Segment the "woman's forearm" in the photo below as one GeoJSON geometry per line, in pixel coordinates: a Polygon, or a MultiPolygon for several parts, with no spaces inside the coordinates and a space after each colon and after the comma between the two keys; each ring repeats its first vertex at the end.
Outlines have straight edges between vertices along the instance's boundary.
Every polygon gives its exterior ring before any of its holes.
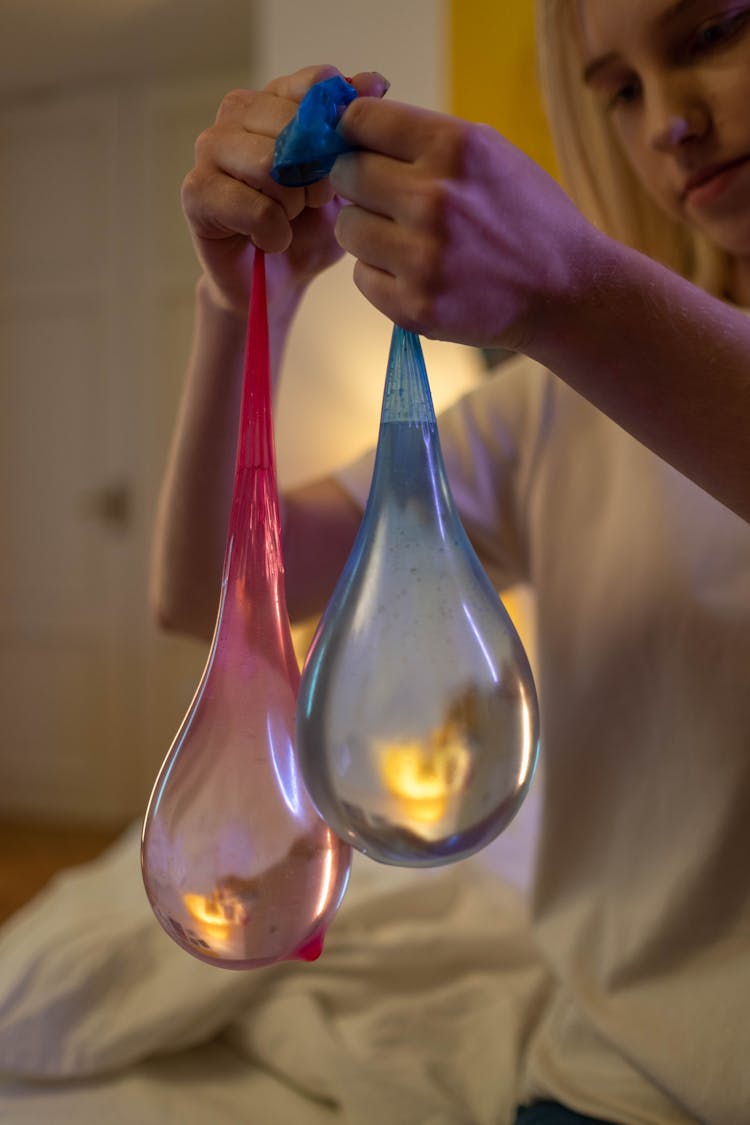
{"type": "MultiPolygon", "coordinates": [[[[151,599],[154,613],[162,627],[209,638],[215,621],[232,492],[246,333],[246,319],[217,305],[203,279],[197,285],[194,336],[181,402],[159,500],[154,534],[151,573],[151,599]]],[[[269,331],[274,378],[278,373],[286,337],[301,293],[269,294],[269,331]]]]}
{"type": "Polygon", "coordinates": [[[551,303],[527,349],[530,355],[544,364],[646,446],[746,520],[750,520],[750,318],[744,312],[713,297],[640,254],[602,237],[599,241],[594,267],[583,264],[584,281],[568,302],[551,303]]]}
{"type": "Polygon", "coordinates": [[[397,323],[433,338],[508,348],[536,358],[647,446],[744,518],[750,518],[750,318],[643,256],[605,237],[586,221],[555,182],[532,161],[492,129],[398,103],[358,98],[347,108],[340,127],[355,151],[338,159],[330,176],[337,193],[355,205],[343,208],[336,223],[339,242],[357,259],[353,278],[368,300],[397,323]]]}

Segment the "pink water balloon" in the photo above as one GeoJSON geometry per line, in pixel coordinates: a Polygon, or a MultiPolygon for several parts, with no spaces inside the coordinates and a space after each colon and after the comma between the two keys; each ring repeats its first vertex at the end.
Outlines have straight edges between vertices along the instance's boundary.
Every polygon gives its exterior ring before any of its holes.
{"type": "Polygon", "coordinates": [[[310,801],[297,766],[294,739],[299,672],[287,617],[272,425],[264,257],[256,251],[234,488],[217,623],[206,667],[192,703],[157,778],[145,818],[141,855],[145,887],[155,913],[167,933],[188,952],[211,964],[232,968],[252,968],[295,957],[313,959],[320,953],[324,934],[345,892],[352,851],[323,822],[310,801]]]}

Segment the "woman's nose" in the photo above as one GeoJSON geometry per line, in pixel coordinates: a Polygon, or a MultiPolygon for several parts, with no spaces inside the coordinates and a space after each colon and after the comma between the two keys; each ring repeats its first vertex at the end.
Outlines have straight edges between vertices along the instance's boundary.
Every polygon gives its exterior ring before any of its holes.
{"type": "Polygon", "coordinates": [[[651,146],[662,153],[684,146],[687,142],[704,137],[710,127],[710,116],[706,108],[697,103],[676,110],[670,109],[660,114],[653,128],[651,136],[651,146]]]}

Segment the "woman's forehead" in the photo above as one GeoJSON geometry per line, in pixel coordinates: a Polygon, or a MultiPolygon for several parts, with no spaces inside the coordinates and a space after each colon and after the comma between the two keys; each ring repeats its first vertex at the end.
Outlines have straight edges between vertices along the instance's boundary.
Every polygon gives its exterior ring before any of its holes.
{"type": "Polygon", "coordinates": [[[682,21],[700,17],[708,5],[708,0],[576,0],[576,5],[580,34],[584,53],[595,53],[625,49],[629,43],[644,37],[655,40],[682,21]]]}
{"type": "Polygon", "coordinates": [[[615,50],[619,48],[623,30],[627,24],[634,22],[641,23],[644,14],[643,9],[657,7],[663,4],[663,0],[576,0],[579,35],[584,53],[596,53],[606,50],[615,50]]]}

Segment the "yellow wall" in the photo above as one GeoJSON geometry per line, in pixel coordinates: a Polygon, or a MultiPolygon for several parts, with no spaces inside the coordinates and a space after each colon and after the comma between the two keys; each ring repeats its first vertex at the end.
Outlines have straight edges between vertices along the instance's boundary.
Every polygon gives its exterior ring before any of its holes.
{"type": "MultiPolygon", "coordinates": [[[[535,77],[534,21],[532,0],[450,0],[450,110],[464,119],[491,124],[554,175],[555,162],[535,77]]],[[[517,588],[503,593],[503,600],[516,626],[533,665],[535,661],[533,602],[527,589],[517,588]]]]}
{"type": "Polygon", "coordinates": [[[452,112],[468,120],[487,123],[496,128],[554,174],[555,163],[535,78],[534,45],[534,20],[532,0],[450,0],[450,71],[452,112]]]}

